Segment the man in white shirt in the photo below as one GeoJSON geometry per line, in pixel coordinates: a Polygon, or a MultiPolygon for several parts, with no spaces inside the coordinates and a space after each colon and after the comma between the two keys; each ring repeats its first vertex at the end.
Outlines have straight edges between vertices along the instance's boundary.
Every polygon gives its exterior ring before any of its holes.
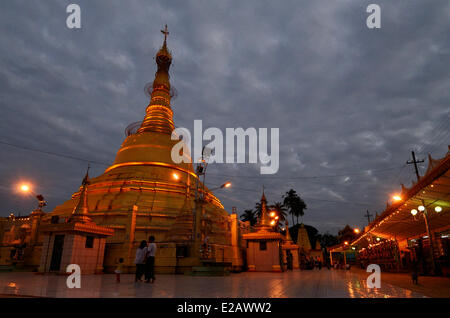
{"type": "Polygon", "coordinates": [[[145,274],[146,283],[153,283],[155,280],[154,271],[155,255],[157,247],[155,243],[154,242],[155,240],[154,236],[150,236],[149,239],[149,243],[147,249],[146,261],[145,274]]]}

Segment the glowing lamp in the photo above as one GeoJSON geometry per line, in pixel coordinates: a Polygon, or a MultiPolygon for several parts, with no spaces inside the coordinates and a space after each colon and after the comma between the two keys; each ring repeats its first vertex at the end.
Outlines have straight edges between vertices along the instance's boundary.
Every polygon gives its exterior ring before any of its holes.
{"type": "Polygon", "coordinates": [[[426,208],[422,205],[421,204],[418,208],[419,211],[423,212],[425,209],[426,208]]]}
{"type": "Polygon", "coordinates": [[[346,245],[350,244],[346,241],[343,243],[346,245]]]}
{"type": "Polygon", "coordinates": [[[273,218],[275,217],[276,213],[274,212],[270,212],[269,216],[273,218]]]}
{"type": "Polygon", "coordinates": [[[395,195],[392,197],[394,201],[401,201],[402,199],[400,195],[395,195]]]}
{"type": "Polygon", "coordinates": [[[378,237],[375,239],[378,241],[382,240],[378,237]]]}
{"type": "Polygon", "coordinates": [[[180,178],[180,177],[177,173],[173,173],[172,175],[174,179],[175,180],[179,180],[180,178]]]}
{"type": "Polygon", "coordinates": [[[359,234],[360,232],[361,231],[357,228],[355,228],[354,231],[354,233],[359,234]]]}
{"type": "Polygon", "coordinates": [[[30,188],[27,184],[23,184],[20,186],[20,190],[24,192],[28,192],[30,189],[30,188]]]}
{"type": "Polygon", "coordinates": [[[411,213],[414,217],[418,212],[416,209],[412,209],[411,212],[411,213]]]}
{"type": "Polygon", "coordinates": [[[276,222],[275,221],[271,221],[270,224],[271,225],[273,226],[273,224],[274,226],[276,222]]]}
{"type": "Polygon", "coordinates": [[[275,220],[278,220],[279,218],[279,216],[277,216],[276,215],[275,220]]]}
{"type": "Polygon", "coordinates": [[[437,205],[434,209],[436,213],[437,212],[438,213],[442,211],[442,207],[438,206],[437,205]]]}
{"type": "Polygon", "coordinates": [[[224,185],[225,188],[227,188],[231,187],[231,182],[226,182],[224,185]]]}

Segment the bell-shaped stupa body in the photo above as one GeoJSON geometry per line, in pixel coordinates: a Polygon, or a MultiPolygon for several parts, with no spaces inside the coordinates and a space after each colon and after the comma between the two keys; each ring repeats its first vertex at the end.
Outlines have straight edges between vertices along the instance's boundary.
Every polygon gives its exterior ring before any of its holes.
{"type": "Polygon", "coordinates": [[[173,243],[189,243],[193,238],[196,184],[204,203],[201,207],[201,220],[206,220],[207,226],[200,234],[208,237],[209,243],[226,247],[231,245],[231,236],[229,232],[229,215],[224,209],[221,203],[197,178],[190,160],[190,154],[182,154],[190,161],[179,163],[174,163],[171,156],[172,147],[180,140],[172,140],[171,136],[174,128],[170,89],[169,73],[172,57],[167,47],[166,40],[168,32],[164,29],[165,38],[163,45],[156,55],[157,70],[153,84],[150,102],[147,108],[145,117],[137,132],[126,137],[119,150],[113,163],[102,175],[90,179],[90,183],[73,194],[71,199],[56,207],[49,217],[56,215],[68,219],[78,204],[80,194],[88,196],[88,215],[96,224],[114,229],[114,235],[107,240],[105,255],[105,268],[110,271],[119,257],[124,257],[126,266],[134,267],[134,251],[141,240],[147,240],[150,235],[154,235],[157,243],[168,243],[160,248],[156,266],[160,271],[173,272],[173,268],[177,262],[173,243]]]}

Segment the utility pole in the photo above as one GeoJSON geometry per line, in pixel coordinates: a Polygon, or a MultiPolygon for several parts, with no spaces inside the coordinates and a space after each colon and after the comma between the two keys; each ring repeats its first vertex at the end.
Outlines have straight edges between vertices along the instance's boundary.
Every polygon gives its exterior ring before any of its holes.
{"type": "Polygon", "coordinates": [[[368,210],[366,212],[365,218],[366,216],[368,220],[368,224],[370,224],[371,220],[370,222],[370,216],[371,218],[372,214],[370,214],[368,210]]]}
{"type": "Polygon", "coordinates": [[[412,151],[412,159],[411,161],[407,161],[406,164],[414,164],[415,172],[417,177],[417,181],[421,180],[420,179],[420,177],[417,164],[419,163],[423,163],[425,161],[423,160],[416,160],[415,153],[416,152],[412,151]]]}
{"type": "MultiPolygon", "coordinates": [[[[426,208],[423,212],[424,221],[426,230],[430,244],[430,251],[432,270],[432,274],[435,275],[436,273],[436,264],[435,260],[434,247],[433,238],[429,222],[427,209],[426,208]]],[[[420,180],[420,176],[418,170],[417,164],[422,162],[423,164],[424,160],[416,160],[415,154],[413,150],[412,153],[412,159],[411,161],[407,161],[407,164],[414,164],[415,171],[418,183],[420,180]]],[[[423,199],[421,199],[422,204],[425,208],[426,206],[426,205],[423,199]]]]}

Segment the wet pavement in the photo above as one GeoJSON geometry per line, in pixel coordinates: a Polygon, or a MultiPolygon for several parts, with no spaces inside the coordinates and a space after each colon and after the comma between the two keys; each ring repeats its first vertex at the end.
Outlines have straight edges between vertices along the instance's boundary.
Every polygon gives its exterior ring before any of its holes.
{"type": "Polygon", "coordinates": [[[358,272],[322,269],[310,271],[298,271],[283,273],[241,273],[223,277],[196,277],[181,275],[158,275],[154,284],[134,283],[134,275],[130,274],[121,275],[121,283],[115,283],[115,276],[110,274],[81,276],[81,289],[69,289],[66,284],[67,277],[56,275],[40,275],[33,273],[14,272],[6,273],[0,273],[0,295],[46,297],[91,297],[135,297],[139,298],[152,297],[158,298],[175,297],[221,298],[225,297],[242,298],[264,297],[287,298],[325,298],[330,297],[349,298],[372,297],[382,298],[399,297],[409,298],[424,297],[423,294],[389,284],[381,282],[381,288],[375,289],[367,288],[366,279],[369,274],[358,272]]]}

